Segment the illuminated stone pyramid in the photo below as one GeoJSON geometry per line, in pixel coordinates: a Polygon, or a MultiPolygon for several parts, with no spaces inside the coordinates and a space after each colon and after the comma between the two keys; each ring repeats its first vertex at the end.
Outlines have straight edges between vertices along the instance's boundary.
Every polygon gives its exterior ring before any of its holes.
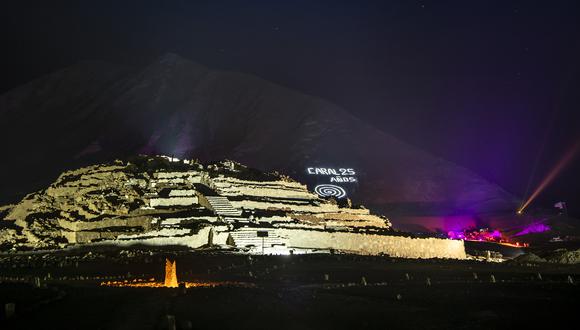
{"type": "Polygon", "coordinates": [[[167,287],[171,287],[173,288],[178,287],[178,283],[176,273],[176,263],[175,261],[171,262],[169,259],[166,259],[165,272],[165,277],[164,286],[167,287]]]}

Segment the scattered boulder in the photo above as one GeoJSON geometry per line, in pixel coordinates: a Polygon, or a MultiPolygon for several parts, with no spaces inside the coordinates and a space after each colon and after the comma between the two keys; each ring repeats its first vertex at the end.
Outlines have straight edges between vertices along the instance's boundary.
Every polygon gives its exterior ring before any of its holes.
{"type": "Polygon", "coordinates": [[[548,262],[552,263],[565,264],[576,264],[580,263],[580,249],[570,251],[563,249],[558,249],[551,254],[546,258],[548,262]]]}
{"type": "Polygon", "coordinates": [[[529,252],[521,255],[513,259],[512,262],[518,264],[534,264],[543,263],[547,262],[547,260],[533,253],[529,252]]]}

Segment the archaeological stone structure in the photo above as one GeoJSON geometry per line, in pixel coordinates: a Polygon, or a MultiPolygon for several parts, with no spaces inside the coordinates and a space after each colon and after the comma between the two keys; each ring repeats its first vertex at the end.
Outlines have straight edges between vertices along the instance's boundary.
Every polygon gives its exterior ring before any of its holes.
{"type": "Polygon", "coordinates": [[[388,218],[372,214],[364,206],[353,206],[350,201],[322,198],[308,190],[307,186],[278,173],[263,173],[232,161],[202,164],[192,160],[179,160],[168,157],[139,156],[129,160],[91,166],[65,172],[46,189],[27,195],[19,204],[0,207],[0,245],[1,249],[45,249],[64,248],[77,245],[180,245],[195,249],[204,248],[228,249],[236,252],[254,254],[286,254],[339,252],[411,258],[466,258],[463,241],[434,238],[421,238],[394,231],[388,218]]]}

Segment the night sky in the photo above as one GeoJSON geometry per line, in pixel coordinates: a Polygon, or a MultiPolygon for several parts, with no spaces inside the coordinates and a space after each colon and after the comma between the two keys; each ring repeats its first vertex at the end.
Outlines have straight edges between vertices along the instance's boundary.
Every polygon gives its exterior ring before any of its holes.
{"type": "MultiPolygon", "coordinates": [[[[561,156],[580,139],[580,1],[281,1],[215,1],[62,1],[20,1],[2,5],[0,21],[2,48],[0,55],[0,92],[4,92],[42,75],[85,59],[96,59],[129,64],[144,64],[167,52],[174,52],[212,68],[238,71],[253,74],[281,85],[330,100],[385,131],[435,154],[467,167],[519,196],[529,194],[561,156]]],[[[580,157],[576,157],[539,198],[546,206],[563,199],[577,215],[580,207],[580,157]]]]}

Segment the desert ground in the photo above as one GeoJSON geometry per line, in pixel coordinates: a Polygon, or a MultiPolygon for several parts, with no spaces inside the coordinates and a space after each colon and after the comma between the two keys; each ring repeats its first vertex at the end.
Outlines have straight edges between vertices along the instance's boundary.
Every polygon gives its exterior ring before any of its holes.
{"type": "Polygon", "coordinates": [[[193,252],[176,248],[153,249],[140,247],[122,249],[105,247],[55,252],[0,255],[0,277],[1,329],[452,329],[512,329],[535,328],[544,324],[552,329],[571,328],[577,319],[580,275],[580,265],[571,265],[445,260],[416,260],[342,254],[320,254],[277,256],[251,256],[210,250],[193,252]],[[103,282],[163,281],[166,257],[176,261],[178,281],[200,283],[199,287],[178,288],[128,287],[102,286],[103,282]]]}

